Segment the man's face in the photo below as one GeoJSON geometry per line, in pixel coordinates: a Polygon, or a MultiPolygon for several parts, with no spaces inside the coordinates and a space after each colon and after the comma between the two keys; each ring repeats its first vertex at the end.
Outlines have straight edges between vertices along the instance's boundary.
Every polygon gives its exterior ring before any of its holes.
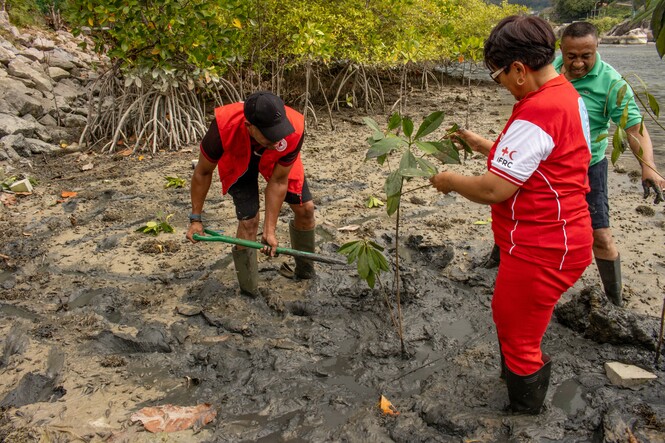
{"type": "Polygon", "coordinates": [[[596,38],[592,35],[588,35],[580,38],[566,37],[561,40],[561,49],[565,74],[568,79],[575,79],[583,77],[592,69],[596,61],[596,51],[598,43],[596,38]]]}
{"type": "Polygon", "coordinates": [[[257,142],[262,146],[268,149],[275,149],[279,145],[280,141],[272,142],[265,137],[257,127],[246,121],[246,125],[248,129],[249,135],[257,142]]]}

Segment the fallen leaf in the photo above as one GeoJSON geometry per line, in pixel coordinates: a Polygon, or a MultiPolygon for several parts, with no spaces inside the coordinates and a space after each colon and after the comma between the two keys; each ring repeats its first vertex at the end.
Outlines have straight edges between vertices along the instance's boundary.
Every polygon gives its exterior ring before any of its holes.
{"type": "Polygon", "coordinates": [[[338,228],[338,231],[348,231],[350,232],[358,230],[360,227],[360,225],[349,225],[342,227],[338,228]]]}
{"type": "Polygon", "coordinates": [[[15,195],[6,193],[2,193],[0,196],[0,202],[6,206],[10,206],[11,205],[16,204],[16,199],[15,195]]]}
{"type": "Polygon", "coordinates": [[[23,232],[22,235],[26,237],[31,237],[32,235],[32,234],[27,232],[23,232]]]}
{"type": "Polygon", "coordinates": [[[195,425],[199,426],[203,426],[215,419],[217,412],[209,402],[192,407],[183,407],[171,405],[166,405],[154,407],[146,407],[133,414],[129,419],[133,422],[140,421],[147,431],[155,433],[160,432],[174,432],[188,429],[195,425]]]}
{"type": "Polygon", "coordinates": [[[485,220],[478,220],[472,223],[475,225],[484,225],[488,224],[492,222],[492,220],[493,219],[489,218],[485,220]]]}
{"type": "Polygon", "coordinates": [[[399,412],[385,396],[381,395],[380,400],[378,405],[384,414],[387,415],[396,416],[400,414],[399,412]]]}
{"type": "Polygon", "coordinates": [[[144,156],[142,155],[141,154],[138,158],[139,162],[140,161],[144,160],[144,156]]]}
{"type": "Polygon", "coordinates": [[[62,191],[61,193],[61,197],[65,199],[68,198],[77,196],[77,192],[71,191],[62,191]]]}
{"type": "Polygon", "coordinates": [[[93,169],[94,165],[93,163],[88,163],[88,164],[81,166],[80,170],[81,169],[83,171],[87,171],[93,169]]]}
{"type": "Polygon", "coordinates": [[[120,155],[123,156],[128,156],[132,154],[132,150],[130,149],[125,149],[117,153],[120,155]]]}

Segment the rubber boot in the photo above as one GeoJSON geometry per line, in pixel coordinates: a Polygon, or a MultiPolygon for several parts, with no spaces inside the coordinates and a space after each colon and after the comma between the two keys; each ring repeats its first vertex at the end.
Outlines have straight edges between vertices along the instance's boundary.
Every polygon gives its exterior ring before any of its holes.
{"type": "Polygon", "coordinates": [[[543,367],[531,375],[523,376],[518,375],[507,369],[506,377],[506,381],[510,403],[509,409],[516,413],[536,415],[540,413],[544,403],[551,375],[551,360],[549,356],[543,354],[543,359],[544,363],[543,367]]]}
{"type": "Polygon", "coordinates": [[[621,272],[620,255],[614,260],[608,260],[596,258],[596,262],[600,276],[607,297],[615,306],[622,306],[622,283],[621,272]]]}
{"type": "Polygon", "coordinates": [[[507,376],[508,369],[505,363],[505,358],[502,351],[501,345],[499,342],[500,358],[500,362],[501,366],[500,370],[500,374],[499,376],[501,380],[505,381],[507,376]]]}
{"type": "Polygon", "coordinates": [[[241,292],[242,293],[255,297],[259,295],[258,286],[258,266],[256,249],[251,249],[247,248],[243,249],[239,249],[234,246],[232,250],[233,259],[237,278],[241,292]]]}
{"type": "MultiPolygon", "coordinates": [[[[311,252],[315,252],[315,230],[299,230],[294,227],[294,223],[292,220],[289,225],[290,233],[291,247],[296,250],[311,252]]],[[[315,275],[315,270],[313,261],[307,259],[295,257],[295,269],[294,273],[296,278],[305,279],[312,279],[315,275]]]]}
{"type": "Polygon", "coordinates": [[[500,249],[495,243],[492,250],[482,265],[483,268],[490,269],[498,267],[500,262],[500,249]]]}

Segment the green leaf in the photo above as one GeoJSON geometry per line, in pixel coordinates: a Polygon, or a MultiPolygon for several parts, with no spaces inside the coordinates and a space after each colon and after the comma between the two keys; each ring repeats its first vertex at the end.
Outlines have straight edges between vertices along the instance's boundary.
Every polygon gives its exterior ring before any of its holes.
{"type": "Polygon", "coordinates": [[[397,128],[401,125],[401,121],[402,121],[401,117],[398,113],[394,113],[390,116],[388,124],[388,130],[391,131],[397,128]]]}
{"type": "Polygon", "coordinates": [[[469,154],[473,154],[473,151],[466,141],[462,138],[458,136],[454,136],[451,138],[461,144],[465,152],[469,154]]]}
{"type": "Polygon", "coordinates": [[[378,141],[371,145],[366,155],[366,159],[376,158],[388,153],[397,148],[406,144],[404,140],[398,137],[390,136],[378,141]]]}
{"type": "Polygon", "coordinates": [[[413,123],[412,119],[408,118],[409,117],[405,117],[403,118],[402,119],[402,128],[405,135],[406,136],[410,138],[412,136],[414,127],[414,123],[413,123]]]}
{"type": "Polygon", "coordinates": [[[424,171],[428,173],[428,176],[431,176],[437,173],[438,171],[435,165],[425,158],[417,158],[417,161],[420,168],[424,171]]]}
{"type": "Polygon", "coordinates": [[[403,170],[412,169],[417,167],[417,162],[415,157],[411,151],[408,150],[404,152],[400,161],[399,168],[400,174],[404,176],[404,174],[401,174],[403,170]]]}
{"type": "Polygon", "coordinates": [[[370,240],[368,243],[372,248],[373,249],[380,251],[383,251],[384,249],[385,248],[376,243],[370,240]]]}
{"type": "Polygon", "coordinates": [[[376,280],[376,276],[374,273],[370,273],[366,279],[366,281],[369,287],[372,289],[374,288],[376,280]]]}
{"type": "Polygon", "coordinates": [[[360,240],[356,240],[356,241],[347,242],[340,247],[337,252],[341,254],[348,255],[353,249],[358,247],[360,242],[360,240]]]}
{"type": "Polygon", "coordinates": [[[438,152],[439,152],[439,148],[436,146],[435,142],[428,142],[416,141],[415,144],[420,150],[427,154],[434,154],[438,152]]]}
{"type": "Polygon", "coordinates": [[[403,183],[403,179],[399,171],[394,171],[388,175],[386,179],[384,188],[387,197],[389,198],[392,196],[400,194],[402,187],[403,183]]]}
{"type": "Polygon", "coordinates": [[[607,133],[601,133],[603,134],[599,134],[595,141],[596,142],[600,142],[605,139],[609,137],[609,134],[607,133]]]}
{"type": "Polygon", "coordinates": [[[357,267],[359,275],[363,279],[367,279],[370,272],[369,262],[367,253],[367,249],[363,246],[358,256],[358,260],[357,267]]]}
{"type": "Polygon", "coordinates": [[[390,216],[394,214],[397,210],[399,206],[401,198],[401,194],[399,192],[398,194],[391,196],[390,195],[387,199],[386,210],[388,215],[390,216]]]}
{"type": "Polygon", "coordinates": [[[428,172],[417,168],[409,168],[405,169],[400,169],[400,174],[404,177],[429,177],[432,175],[428,172]]]}
{"type": "Polygon", "coordinates": [[[363,119],[364,123],[376,132],[383,133],[380,128],[377,122],[371,118],[369,117],[364,117],[363,119]]]}
{"type": "Polygon", "coordinates": [[[618,126],[625,129],[627,123],[628,117],[628,104],[627,102],[623,109],[621,117],[618,126]]]}
{"type": "Polygon", "coordinates": [[[657,118],[659,118],[659,104],[655,97],[651,94],[647,92],[648,102],[649,102],[649,106],[656,117],[657,118]]]}
{"type": "Polygon", "coordinates": [[[624,141],[627,141],[627,136],[625,130],[621,127],[617,127],[613,137],[613,149],[611,157],[612,164],[615,164],[619,157],[625,150],[624,141]]]}
{"type": "Polygon", "coordinates": [[[444,117],[444,113],[441,111],[437,111],[432,113],[424,119],[419,128],[414,138],[417,139],[416,140],[429,134],[435,131],[440,126],[443,121],[444,117]]]}
{"type": "Polygon", "coordinates": [[[452,141],[448,139],[441,142],[437,145],[440,151],[432,155],[445,164],[457,164],[461,163],[459,155],[459,152],[454,145],[452,141]]]}
{"type": "Polygon", "coordinates": [[[617,94],[616,102],[616,106],[619,107],[621,106],[625,95],[627,91],[628,86],[629,85],[626,84],[622,85],[617,94]]]}

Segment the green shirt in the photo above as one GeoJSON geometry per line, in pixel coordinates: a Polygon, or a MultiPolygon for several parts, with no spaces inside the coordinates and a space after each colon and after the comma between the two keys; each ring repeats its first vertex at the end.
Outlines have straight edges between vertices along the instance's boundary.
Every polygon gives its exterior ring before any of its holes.
{"type": "MultiPolygon", "coordinates": [[[[616,125],[620,121],[624,106],[628,101],[628,117],[626,129],[642,122],[641,113],[635,102],[631,88],[627,89],[621,106],[617,106],[616,101],[618,92],[625,83],[620,74],[611,66],[601,60],[600,54],[596,53],[596,61],[593,67],[584,77],[570,81],[583,99],[588,111],[592,144],[591,149],[592,154],[591,165],[595,164],[604,159],[608,143],[608,137],[596,142],[599,135],[607,134],[610,126],[610,118],[616,125]]],[[[560,54],[552,64],[559,73],[563,64],[563,59],[560,54]]]]}

